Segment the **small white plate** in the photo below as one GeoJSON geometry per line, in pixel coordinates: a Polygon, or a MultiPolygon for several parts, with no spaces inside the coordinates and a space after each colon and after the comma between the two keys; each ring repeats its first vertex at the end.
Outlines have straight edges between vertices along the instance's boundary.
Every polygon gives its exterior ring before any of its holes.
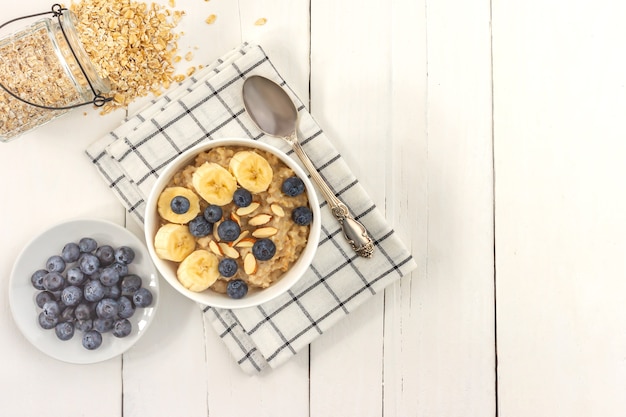
{"type": "Polygon", "coordinates": [[[54,226],[32,240],[22,251],[15,262],[10,279],[9,300],[12,313],[18,328],[31,343],[45,354],[62,361],[78,364],[88,364],[107,360],[121,354],[135,344],[148,328],[155,314],[159,298],[159,289],[157,272],[144,243],[128,230],[114,223],[101,220],[84,219],[71,221],[54,226]],[[137,308],[133,316],[129,319],[133,327],[132,334],[123,338],[118,338],[109,333],[103,334],[102,344],[98,349],[88,350],[82,346],[82,332],[76,331],[73,338],[67,341],[62,341],[57,338],[54,329],[48,330],[42,329],[38,323],[38,316],[41,309],[35,304],[35,298],[38,291],[31,285],[31,275],[38,269],[44,268],[46,261],[50,256],[61,253],[63,246],[69,242],[77,242],[83,237],[92,237],[101,245],[108,244],[115,248],[124,245],[131,247],[135,252],[135,258],[129,266],[129,272],[142,277],[142,285],[153,293],[153,302],[148,308],[137,308]]]}

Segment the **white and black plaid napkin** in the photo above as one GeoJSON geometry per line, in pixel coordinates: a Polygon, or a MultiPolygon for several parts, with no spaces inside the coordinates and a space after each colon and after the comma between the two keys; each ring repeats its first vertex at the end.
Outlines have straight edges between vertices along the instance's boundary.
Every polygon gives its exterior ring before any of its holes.
{"type": "Polygon", "coordinates": [[[387,223],[324,133],[286,84],[261,48],[246,43],[196,74],[89,147],[86,152],[106,182],[130,213],[142,224],[146,198],[153,183],[163,168],[180,153],[201,142],[222,137],[240,137],[269,142],[290,154],[289,146],[260,132],[245,112],[241,95],[243,82],[248,75],[257,74],[271,79],[283,86],[297,105],[300,116],[300,129],[303,146],[319,171],[340,199],[345,202],[357,219],[365,225],[375,242],[375,255],[370,259],[357,257],[345,240],[339,227],[322,198],[322,230],[320,244],[314,261],[303,279],[282,297],[257,307],[238,310],[226,310],[203,306],[204,320],[214,328],[245,372],[255,373],[268,366],[275,367],[286,361],[343,317],[390,284],[414,269],[416,264],[410,253],[387,223]]]}

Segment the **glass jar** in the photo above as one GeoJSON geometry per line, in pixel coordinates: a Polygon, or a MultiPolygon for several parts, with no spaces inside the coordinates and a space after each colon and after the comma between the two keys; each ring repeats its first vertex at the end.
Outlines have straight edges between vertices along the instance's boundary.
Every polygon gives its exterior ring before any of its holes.
{"type": "Polygon", "coordinates": [[[54,16],[40,19],[29,26],[0,39],[0,100],[0,141],[7,142],[68,112],[73,108],[92,103],[100,107],[107,100],[101,95],[110,92],[109,81],[100,77],[80,42],[76,28],[76,16],[69,10],[55,4],[50,12],[26,17],[50,14],[54,16]]]}

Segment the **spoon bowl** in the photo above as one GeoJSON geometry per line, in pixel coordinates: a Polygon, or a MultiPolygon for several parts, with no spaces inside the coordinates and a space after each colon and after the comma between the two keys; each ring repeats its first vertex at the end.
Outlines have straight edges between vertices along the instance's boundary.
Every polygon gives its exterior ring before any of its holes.
{"type": "Polygon", "coordinates": [[[298,139],[298,128],[299,118],[296,106],[283,88],[273,81],[262,76],[254,75],[245,80],[242,91],[243,100],[245,108],[250,117],[260,130],[269,135],[283,139],[288,142],[307,170],[327,202],[334,216],[341,226],[344,236],[357,255],[370,259],[373,255],[374,249],[373,242],[364,226],[354,218],[347,207],[335,194],[318,172],[316,168],[302,147],[298,139]]]}
{"type": "Polygon", "coordinates": [[[262,131],[272,136],[283,138],[294,135],[298,121],[298,113],[292,101],[282,88],[276,88],[276,84],[267,78],[257,76],[253,76],[246,80],[243,89],[243,100],[247,111],[253,120],[262,131]]]}

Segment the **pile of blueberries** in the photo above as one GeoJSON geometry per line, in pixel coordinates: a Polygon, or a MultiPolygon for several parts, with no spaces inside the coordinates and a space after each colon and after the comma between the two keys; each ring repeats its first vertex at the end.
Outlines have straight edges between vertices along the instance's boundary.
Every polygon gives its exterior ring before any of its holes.
{"type": "Polygon", "coordinates": [[[101,347],[103,334],[109,333],[118,338],[127,337],[132,331],[132,324],[128,319],[133,316],[137,308],[145,308],[153,303],[153,295],[148,288],[142,287],[142,278],[129,272],[129,266],[135,258],[135,251],[127,246],[114,247],[104,244],[99,246],[97,241],[90,237],[83,237],[78,243],[72,242],[65,244],[60,255],[52,255],[47,259],[45,267],[34,272],[31,277],[32,286],[38,290],[34,301],[41,310],[38,317],[38,323],[44,329],[54,329],[57,337],[64,341],[72,339],[76,330],[82,332],[82,345],[90,351],[101,347]]]}

